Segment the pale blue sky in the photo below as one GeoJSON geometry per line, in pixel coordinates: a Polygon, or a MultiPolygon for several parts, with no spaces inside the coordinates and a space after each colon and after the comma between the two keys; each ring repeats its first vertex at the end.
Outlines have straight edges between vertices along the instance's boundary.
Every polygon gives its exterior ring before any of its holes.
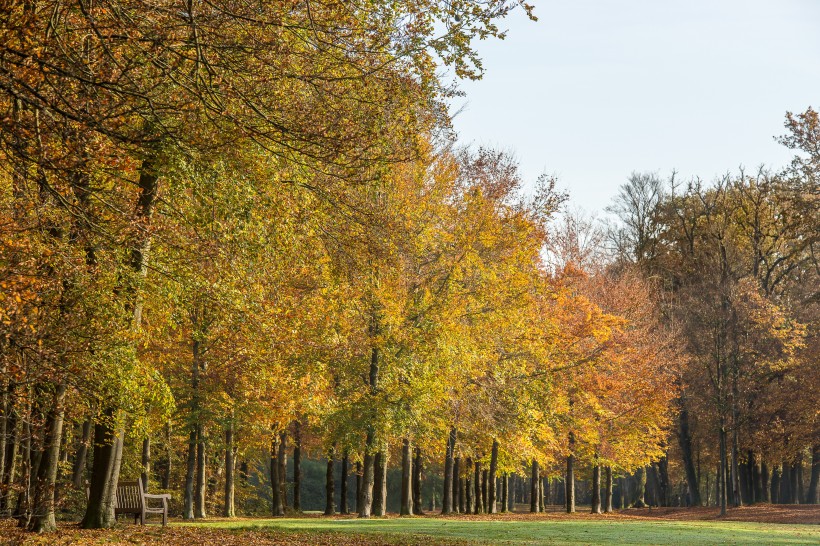
{"type": "Polygon", "coordinates": [[[684,179],[696,175],[708,180],[743,165],[752,170],[762,164],[783,166],[792,155],[772,139],[783,132],[784,112],[820,106],[820,0],[533,0],[539,21],[533,23],[517,12],[501,25],[509,29],[508,38],[477,43],[487,73],[482,81],[461,83],[467,96],[454,101],[452,110],[464,109],[453,121],[462,143],[500,147],[514,152],[521,162],[523,174],[530,182],[543,172],[557,175],[563,187],[570,191],[572,204],[593,212],[603,209],[632,170],[655,171],[666,177],[674,168],[684,179]]]}

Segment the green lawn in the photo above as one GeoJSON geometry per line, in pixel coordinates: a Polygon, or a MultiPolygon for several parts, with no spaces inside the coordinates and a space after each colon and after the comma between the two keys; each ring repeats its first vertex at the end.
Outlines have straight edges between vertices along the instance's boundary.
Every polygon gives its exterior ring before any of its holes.
{"type": "Polygon", "coordinates": [[[757,544],[820,544],[820,526],[810,525],[699,521],[658,521],[566,519],[524,521],[516,520],[463,520],[444,518],[376,519],[371,520],[300,518],[294,519],[223,521],[198,524],[203,526],[234,530],[247,529],[268,529],[287,532],[308,533],[329,532],[384,535],[385,539],[400,543],[402,536],[429,536],[433,545],[436,538],[475,541],[479,543],[534,544],[654,544],[695,545],[728,544],[748,545],[757,544]]]}

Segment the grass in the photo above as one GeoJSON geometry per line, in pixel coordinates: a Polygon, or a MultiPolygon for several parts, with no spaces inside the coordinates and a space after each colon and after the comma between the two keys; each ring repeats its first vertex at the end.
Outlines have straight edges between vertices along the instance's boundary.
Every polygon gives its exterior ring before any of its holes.
{"type": "Polygon", "coordinates": [[[296,534],[331,533],[354,534],[381,537],[387,542],[401,543],[401,537],[418,539],[430,536],[430,543],[452,540],[491,544],[670,544],[680,545],[735,544],[742,545],[765,544],[820,544],[820,526],[814,525],[758,523],[724,521],[657,521],[607,518],[602,520],[579,519],[503,520],[461,520],[453,518],[402,518],[361,520],[347,519],[292,518],[205,522],[196,525],[227,530],[267,530],[296,534]]]}

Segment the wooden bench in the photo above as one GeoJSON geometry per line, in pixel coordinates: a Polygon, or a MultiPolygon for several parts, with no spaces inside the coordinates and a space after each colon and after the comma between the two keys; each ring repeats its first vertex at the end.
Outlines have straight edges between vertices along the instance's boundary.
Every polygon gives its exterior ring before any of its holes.
{"type": "MultiPolygon", "coordinates": [[[[134,481],[119,481],[117,488],[116,495],[115,516],[122,514],[130,514],[134,516],[135,524],[139,521],[140,525],[146,525],[146,514],[162,514],[162,526],[167,525],[168,511],[168,503],[171,497],[170,494],[148,494],[144,492],[141,479],[134,481]],[[162,506],[149,506],[148,500],[159,500],[162,506]]],[[[88,497],[91,491],[87,485],[86,492],[88,497]]]]}

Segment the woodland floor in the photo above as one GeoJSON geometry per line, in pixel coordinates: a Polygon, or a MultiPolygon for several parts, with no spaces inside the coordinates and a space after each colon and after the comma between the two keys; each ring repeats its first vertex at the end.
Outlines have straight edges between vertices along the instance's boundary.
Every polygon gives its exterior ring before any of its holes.
{"type": "Polygon", "coordinates": [[[326,518],[310,514],[297,518],[273,519],[216,519],[192,523],[175,522],[164,529],[154,524],[144,528],[123,522],[116,530],[84,531],[71,524],[63,524],[58,534],[38,536],[19,532],[10,521],[0,522],[0,545],[131,545],[164,546],[222,545],[227,546],[334,545],[527,544],[669,544],[682,545],[733,544],[744,545],[761,544],[820,544],[820,506],[793,506],[759,505],[730,510],[727,518],[719,518],[717,510],[710,508],[685,509],[679,508],[628,510],[601,516],[580,513],[569,515],[556,511],[536,515],[527,513],[501,514],[490,516],[466,516],[356,519],[349,516],[326,518]]]}

